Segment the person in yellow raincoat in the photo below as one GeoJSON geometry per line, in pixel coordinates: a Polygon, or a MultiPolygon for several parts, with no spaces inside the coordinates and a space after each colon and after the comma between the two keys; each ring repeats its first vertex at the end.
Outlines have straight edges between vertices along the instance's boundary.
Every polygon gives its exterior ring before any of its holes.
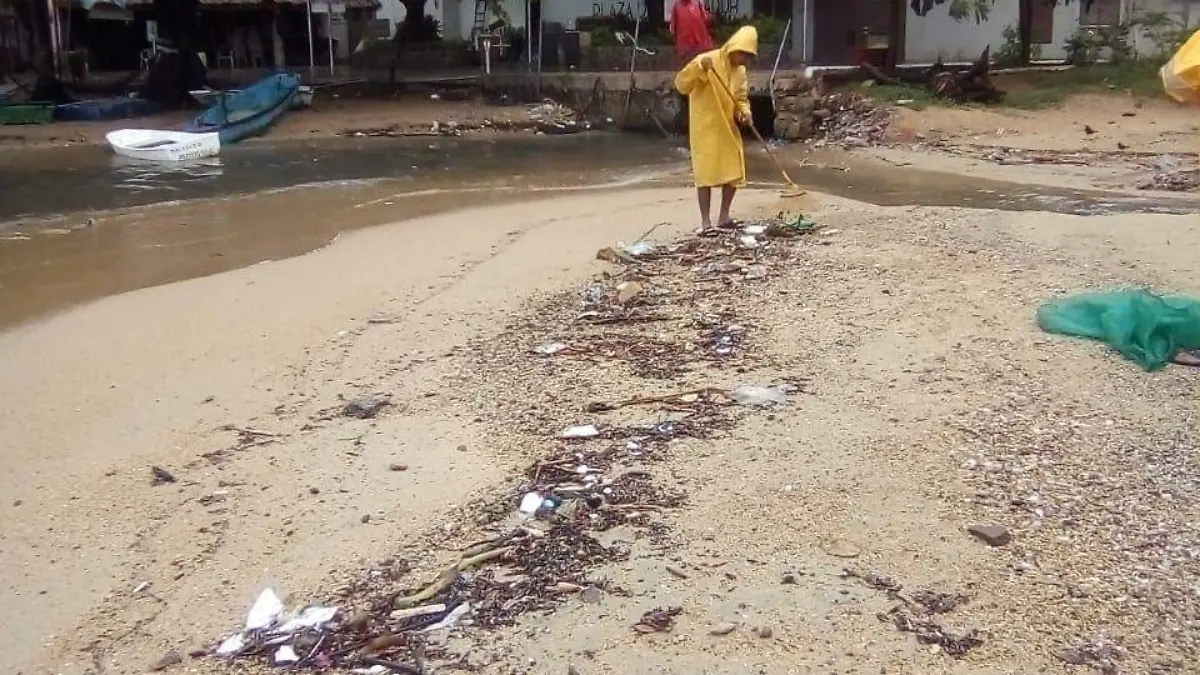
{"type": "Polygon", "coordinates": [[[1167,64],[1160,69],[1160,75],[1166,93],[1179,103],[1200,103],[1200,31],[1196,31],[1178,50],[1167,64]]]}
{"type": "Polygon", "coordinates": [[[740,128],[751,121],[746,65],[757,53],[758,31],[752,26],[742,26],[720,48],[699,54],[677,74],[674,85],[681,94],[689,98],[689,138],[694,177],[703,227],[711,227],[711,196],[713,187],[721,187],[721,202],[718,225],[724,227],[731,223],[730,210],[737,187],[745,186],[746,176],[744,150],[740,128]]]}

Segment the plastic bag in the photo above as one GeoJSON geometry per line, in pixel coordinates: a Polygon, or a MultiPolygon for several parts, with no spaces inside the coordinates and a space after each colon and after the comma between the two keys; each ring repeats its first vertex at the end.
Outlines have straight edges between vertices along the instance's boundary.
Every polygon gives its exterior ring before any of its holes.
{"type": "Polygon", "coordinates": [[[1200,103],[1200,31],[1196,31],[1160,70],[1160,75],[1166,94],[1179,103],[1200,103]]]}
{"type": "Polygon", "coordinates": [[[1085,293],[1049,301],[1037,310],[1037,320],[1041,329],[1048,332],[1103,341],[1147,371],[1159,370],[1172,360],[1180,350],[1200,348],[1200,299],[1178,296],[1159,296],[1145,290],[1130,289],[1108,292],[1085,293]]]}

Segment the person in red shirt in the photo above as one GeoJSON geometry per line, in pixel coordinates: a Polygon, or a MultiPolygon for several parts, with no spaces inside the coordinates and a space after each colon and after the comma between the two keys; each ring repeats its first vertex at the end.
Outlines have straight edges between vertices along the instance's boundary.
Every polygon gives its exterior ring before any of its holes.
{"type": "Polygon", "coordinates": [[[698,54],[712,50],[714,46],[709,30],[710,15],[702,0],[676,0],[671,13],[670,27],[675,43],[677,55],[682,63],[688,63],[698,54]]]}

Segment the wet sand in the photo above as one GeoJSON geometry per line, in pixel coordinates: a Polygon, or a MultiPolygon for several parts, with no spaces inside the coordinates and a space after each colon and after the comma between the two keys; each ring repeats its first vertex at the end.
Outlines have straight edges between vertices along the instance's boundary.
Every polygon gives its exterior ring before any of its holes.
{"type": "MultiPolygon", "coordinates": [[[[570,197],[427,217],[354,233],[315,253],[198,279],[118,295],[0,334],[5,470],[0,486],[3,546],[4,604],[23,619],[0,637],[0,670],[11,672],[53,663],[59,673],[83,673],[89,666],[83,635],[119,634],[135,624],[160,636],[126,645],[107,657],[120,666],[108,672],[135,672],[163,640],[186,649],[202,644],[236,621],[250,595],[265,581],[299,592],[316,587],[329,571],[353,567],[359,559],[386,556],[395,543],[436,523],[441,510],[505,476],[505,461],[490,452],[487,430],[457,408],[366,423],[312,421],[316,429],[300,432],[302,425],[339,408],[339,398],[388,388],[402,410],[409,398],[440,401],[453,385],[444,358],[492,331],[531,294],[565,287],[593,269],[596,249],[639,234],[660,221],[689,223],[691,191],[674,189],[570,197]],[[277,443],[237,450],[237,433],[216,431],[225,424],[283,433],[277,443]],[[151,486],[151,464],[178,472],[179,484],[151,486]],[[395,460],[411,465],[406,473],[388,471],[395,460]],[[146,580],[152,591],[136,597],[130,592],[146,580]]],[[[772,196],[748,194],[741,203],[748,209],[772,196]]]]}

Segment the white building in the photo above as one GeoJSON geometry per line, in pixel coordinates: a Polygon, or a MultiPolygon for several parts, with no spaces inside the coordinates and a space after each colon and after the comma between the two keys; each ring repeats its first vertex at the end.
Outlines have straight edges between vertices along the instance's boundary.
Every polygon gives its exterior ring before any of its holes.
{"type": "MultiPolygon", "coordinates": [[[[989,44],[994,54],[1004,43],[1004,30],[1018,27],[1018,3],[1010,0],[996,0],[986,21],[978,22],[972,17],[956,20],[949,15],[949,2],[932,8],[925,17],[916,15],[908,0],[707,0],[710,7],[719,3],[723,12],[745,17],[757,12],[793,17],[790,52],[794,62],[818,65],[853,65],[863,55],[863,45],[886,49],[894,63],[925,64],[941,59],[946,62],[974,60],[989,44]]],[[[1189,26],[1200,23],[1200,0],[1096,0],[1082,17],[1082,0],[1060,0],[1057,7],[1035,0],[1032,33],[1041,59],[1063,59],[1067,41],[1081,26],[1112,24],[1146,12],[1165,12],[1181,25],[1189,26]]],[[[644,15],[644,2],[664,2],[664,16],[669,17],[675,0],[554,0],[542,3],[544,21],[561,23],[570,30],[579,17],[622,13],[644,15]]],[[[426,12],[442,20],[445,36],[471,39],[476,0],[428,0],[426,12]]],[[[501,0],[501,7],[510,25],[523,29],[526,19],[526,0],[501,0]]],[[[384,0],[377,17],[401,21],[405,12],[399,0],[384,0]]],[[[1137,30],[1132,37],[1139,54],[1154,51],[1153,41],[1137,30]]]]}

